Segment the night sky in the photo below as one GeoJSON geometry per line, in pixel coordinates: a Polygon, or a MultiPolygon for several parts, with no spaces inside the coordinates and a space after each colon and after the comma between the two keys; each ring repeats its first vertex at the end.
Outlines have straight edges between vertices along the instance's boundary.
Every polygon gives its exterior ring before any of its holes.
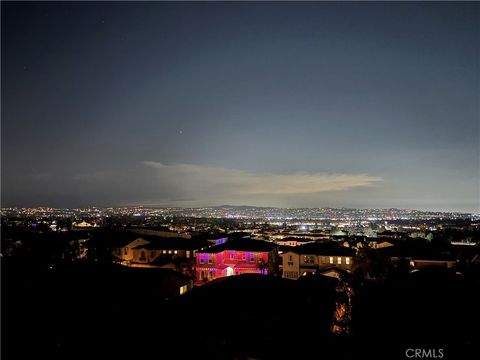
{"type": "Polygon", "coordinates": [[[441,210],[479,211],[479,128],[480,60],[479,3],[312,3],[125,3],[21,3],[2,3],[2,206],[52,206],[59,207],[136,205],[204,206],[226,204],[295,207],[390,207],[441,210]]]}

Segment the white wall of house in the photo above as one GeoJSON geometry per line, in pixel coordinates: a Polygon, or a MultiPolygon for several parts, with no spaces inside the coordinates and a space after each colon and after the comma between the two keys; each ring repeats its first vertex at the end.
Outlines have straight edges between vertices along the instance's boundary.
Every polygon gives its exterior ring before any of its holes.
{"type": "Polygon", "coordinates": [[[127,245],[123,247],[117,248],[116,255],[116,256],[125,261],[132,261],[134,255],[132,249],[138,246],[149,244],[150,242],[141,238],[138,238],[133,241],[127,245]]]}
{"type": "Polygon", "coordinates": [[[283,269],[283,275],[281,275],[285,278],[292,279],[297,279],[300,275],[300,257],[298,254],[291,252],[287,252],[283,254],[282,253],[283,269]]]}

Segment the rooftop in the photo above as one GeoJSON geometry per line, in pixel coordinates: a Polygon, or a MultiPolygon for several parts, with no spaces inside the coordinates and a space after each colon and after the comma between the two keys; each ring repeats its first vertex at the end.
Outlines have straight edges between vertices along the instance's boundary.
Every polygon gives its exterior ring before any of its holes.
{"type": "Polygon", "coordinates": [[[342,246],[337,243],[333,242],[327,242],[321,241],[323,242],[314,242],[299,246],[292,249],[289,251],[299,254],[326,255],[339,256],[351,256],[355,255],[356,251],[342,246]]]}
{"type": "Polygon", "coordinates": [[[276,246],[272,243],[260,240],[254,240],[246,238],[241,238],[239,239],[231,240],[219,245],[213,246],[209,248],[205,249],[200,252],[205,253],[217,253],[228,250],[241,251],[266,252],[276,249],[276,246]]]}
{"type": "Polygon", "coordinates": [[[204,240],[191,239],[183,238],[169,238],[143,236],[139,237],[136,238],[140,238],[150,242],[151,243],[136,246],[134,249],[160,250],[179,250],[181,249],[190,250],[188,249],[195,250],[210,246],[211,244],[204,240]]]}

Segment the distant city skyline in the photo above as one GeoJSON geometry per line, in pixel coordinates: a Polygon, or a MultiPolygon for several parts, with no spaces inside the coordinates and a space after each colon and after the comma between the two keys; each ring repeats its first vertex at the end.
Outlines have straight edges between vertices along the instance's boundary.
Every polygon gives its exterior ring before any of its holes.
{"type": "Polygon", "coordinates": [[[212,217],[216,218],[221,217],[229,218],[226,214],[234,214],[253,219],[252,213],[262,213],[262,217],[275,217],[279,214],[290,217],[302,214],[302,218],[307,218],[313,214],[317,215],[321,213],[329,214],[330,218],[336,218],[339,214],[347,218],[352,214],[361,214],[366,218],[380,214],[403,218],[406,217],[410,219],[419,217],[431,218],[437,218],[443,214],[448,219],[463,219],[465,215],[471,216],[476,219],[480,216],[480,212],[437,211],[406,208],[376,208],[328,207],[277,207],[244,205],[226,204],[214,206],[194,207],[166,206],[151,204],[147,205],[103,206],[92,206],[66,208],[42,206],[32,207],[2,207],[2,215],[11,214],[33,216],[55,215],[69,216],[78,213],[83,217],[89,217],[125,215],[159,216],[171,215],[201,217],[208,218],[212,217]]]}
{"type": "Polygon", "coordinates": [[[140,205],[196,207],[232,204],[294,208],[390,208],[468,212],[480,212],[480,26],[480,3],[470,2],[142,2],[2,2],[2,173],[1,177],[2,207],[25,206],[74,207],[140,205]]]}

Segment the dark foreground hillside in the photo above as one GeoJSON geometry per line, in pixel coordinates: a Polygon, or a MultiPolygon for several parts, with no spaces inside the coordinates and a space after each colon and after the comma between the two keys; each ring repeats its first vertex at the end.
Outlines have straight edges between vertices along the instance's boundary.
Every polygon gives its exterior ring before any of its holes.
{"type": "Polygon", "coordinates": [[[460,279],[447,272],[423,271],[396,282],[373,286],[365,286],[356,292],[352,315],[352,336],[335,336],[331,334],[332,316],[335,308],[337,280],[321,276],[304,277],[297,281],[259,275],[245,275],[216,280],[178,297],[178,287],[186,281],[178,274],[167,270],[149,269],[132,269],[110,264],[88,263],[70,264],[51,269],[25,264],[3,263],[2,268],[2,359],[81,359],[92,358],[115,359],[123,358],[136,359],[354,359],[366,358],[405,359],[405,349],[417,346],[443,347],[447,353],[446,359],[469,359],[478,349],[478,295],[475,291],[476,279],[460,279]]]}

